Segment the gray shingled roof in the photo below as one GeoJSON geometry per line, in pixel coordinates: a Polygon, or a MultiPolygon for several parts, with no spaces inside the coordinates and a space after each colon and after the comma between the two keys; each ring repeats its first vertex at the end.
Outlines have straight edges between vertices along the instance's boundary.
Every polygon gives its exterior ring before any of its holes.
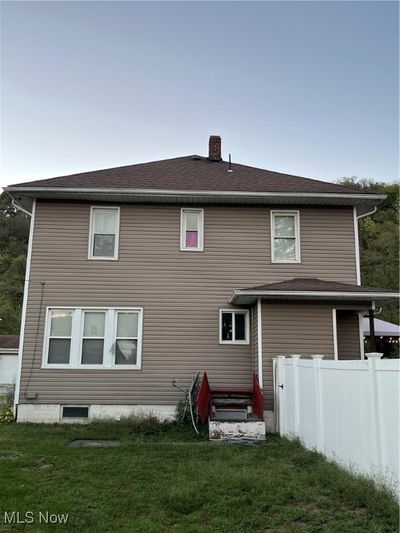
{"type": "Polygon", "coordinates": [[[228,172],[228,163],[224,161],[218,162],[212,162],[204,157],[193,155],[171,159],[93,171],[16,184],[9,186],[14,188],[39,187],[89,189],[133,189],[218,191],[308,193],[329,193],[354,194],[359,192],[351,188],[336,184],[257,168],[234,163],[232,167],[233,172],[228,172]]]}
{"type": "Polygon", "coordinates": [[[248,305],[255,302],[257,298],[268,299],[272,300],[279,299],[304,300],[311,300],[315,299],[324,300],[342,300],[371,302],[372,300],[381,304],[385,304],[398,300],[398,292],[381,288],[365,287],[353,284],[324,280],[317,278],[293,278],[288,280],[241,289],[235,289],[230,300],[231,303],[242,305],[248,305]]]}
{"type": "Polygon", "coordinates": [[[355,292],[366,293],[370,292],[375,293],[393,293],[393,290],[390,290],[379,288],[368,287],[352,284],[328,281],[317,278],[292,278],[292,279],[281,282],[256,286],[242,290],[257,291],[294,291],[292,292],[301,291],[334,292],[355,292]]]}

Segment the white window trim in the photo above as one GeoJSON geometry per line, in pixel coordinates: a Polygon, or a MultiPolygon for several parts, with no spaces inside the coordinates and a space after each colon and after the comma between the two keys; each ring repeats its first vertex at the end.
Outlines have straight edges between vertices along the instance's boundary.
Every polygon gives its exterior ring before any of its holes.
{"type": "MultiPolygon", "coordinates": [[[[249,309],[234,309],[220,309],[219,314],[219,344],[242,345],[250,345],[249,334],[250,330],[249,309]],[[240,341],[232,340],[222,340],[222,313],[229,313],[233,314],[238,313],[245,315],[245,340],[238,340],[240,341]]],[[[232,336],[234,340],[235,334],[235,321],[233,317],[232,326],[232,336]]]]}
{"type": "MultiPolygon", "coordinates": [[[[140,369],[141,365],[142,337],[142,318],[143,314],[141,311],[138,315],[137,344],[137,365],[124,365],[115,363],[116,353],[117,330],[118,320],[118,315],[120,312],[124,312],[128,313],[134,311],[131,309],[127,309],[119,308],[115,310],[113,328],[114,328],[113,333],[114,345],[115,347],[113,351],[112,360],[112,368],[117,370],[120,369],[130,369],[138,367],[137,369],[140,369]]],[[[134,339],[134,337],[130,337],[130,339],[134,339]]]]}
{"type": "Polygon", "coordinates": [[[204,252],[204,209],[196,208],[181,208],[180,234],[180,251],[191,252],[204,252]],[[184,213],[189,212],[195,212],[200,214],[200,219],[198,241],[198,248],[186,247],[185,243],[186,231],[186,227],[184,213]]]}
{"type": "Polygon", "coordinates": [[[46,314],[42,358],[42,369],[49,369],[99,370],[141,370],[142,366],[142,348],[143,326],[143,307],[99,307],[87,306],[83,307],[65,306],[46,306],[46,314]],[[105,311],[106,315],[103,365],[95,365],[81,364],[82,334],[82,326],[83,322],[82,317],[84,311],[105,311]],[[115,346],[116,322],[110,315],[117,315],[117,311],[138,312],[138,327],[137,360],[136,365],[115,365],[115,356],[114,352],[115,346]],[[68,309],[74,311],[72,320],[70,358],[70,364],[49,364],[47,361],[49,345],[49,336],[51,324],[51,310],[63,310],[68,309]]]}
{"type": "Polygon", "coordinates": [[[80,325],[79,348],[79,360],[78,364],[79,368],[104,368],[105,364],[104,364],[106,356],[106,335],[107,311],[103,310],[88,308],[84,308],[82,309],[76,309],[76,313],[80,311],[80,319],[79,321],[80,325]],[[103,340],[103,364],[92,364],[82,363],[83,339],[99,339],[103,340]],[[85,314],[89,312],[97,312],[95,311],[105,313],[104,324],[104,332],[103,337],[84,337],[84,332],[85,314]]]}
{"type": "MultiPolygon", "coordinates": [[[[48,324],[46,324],[46,340],[47,344],[46,353],[46,357],[48,357],[50,341],[52,338],[69,339],[70,341],[70,362],[71,358],[73,338],[72,337],[73,329],[74,313],[72,313],[71,322],[71,331],[69,336],[57,336],[51,335],[51,311],[60,309],[58,308],[50,308],[48,312],[48,324]]],[[[49,365],[57,367],[64,366],[68,366],[70,365],[56,364],[53,363],[49,365]]],[[[47,319],[47,314],[46,317],[47,319]]]]}
{"type": "Polygon", "coordinates": [[[271,237],[271,263],[278,263],[285,264],[301,263],[300,242],[300,214],[299,210],[271,210],[270,215],[271,237]],[[275,259],[275,251],[274,247],[275,235],[275,224],[274,222],[275,216],[290,216],[290,215],[294,216],[295,224],[295,246],[296,260],[289,260],[275,259]]]}
{"type": "Polygon", "coordinates": [[[111,261],[117,261],[119,258],[119,244],[120,222],[120,207],[116,206],[101,206],[95,205],[90,207],[89,239],[88,240],[88,259],[92,260],[111,261]],[[104,209],[113,210],[117,212],[116,221],[115,246],[114,253],[114,257],[94,256],[93,253],[93,246],[94,236],[93,232],[94,212],[95,209],[104,209]]]}

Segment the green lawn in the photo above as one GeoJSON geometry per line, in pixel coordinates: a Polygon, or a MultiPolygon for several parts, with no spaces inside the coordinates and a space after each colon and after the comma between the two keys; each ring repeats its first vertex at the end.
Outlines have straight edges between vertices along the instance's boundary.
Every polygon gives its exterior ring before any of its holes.
{"type": "Polygon", "coordinates": [[[349,475],[317,454],[305,451],[299,444],[270,435],[265,445],[247,446],[208,442],[204,436],[198,437],[188,428],[173,427],[155,435],[144,435],[133,432],[130,423],[82,426],[46,426],[23,424],[0,424],[0,531],[30,531],[113,532],[138,531],[158,533],[162,531],[191,532],[347,532],[398,532],[398,508],[390,493],[375,488],[373,482],[349,475]],[[4,525],[4,511],[20,511],[20,518],[26,511],[70,514],[65,526],[40,524],[29,525],[4,525]],[[72,439],[118,438],[122,444],[116,448],[74,448],[67,445],[72,439]]]}

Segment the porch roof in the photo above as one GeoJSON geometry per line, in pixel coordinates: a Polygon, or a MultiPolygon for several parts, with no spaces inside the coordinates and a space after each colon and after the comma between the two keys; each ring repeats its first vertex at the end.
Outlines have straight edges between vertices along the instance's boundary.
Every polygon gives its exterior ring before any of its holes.
{"type": "Polygon", "coordinates": [[[270,300],[342,300],[369,303],[373,301],[380,305],[387,304],[398,299],[400,295],[394,291],[380,288],[366,287],[357,285],[324,280],[317,278],[293,278],[285,281],[241,289],[235,289],[229,303],[241,305],[246,305],[254,303],[257,299],[270,300]]]}

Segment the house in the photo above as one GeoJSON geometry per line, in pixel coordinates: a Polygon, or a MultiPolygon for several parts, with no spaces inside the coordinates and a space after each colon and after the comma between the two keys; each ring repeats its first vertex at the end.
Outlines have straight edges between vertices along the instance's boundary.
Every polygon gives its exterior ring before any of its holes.
{"type": "Polygon", "coordinates": [[[15,205],[31,214],[31,228],[21,334],[20,367],[15,401],[18,421],[57,422],[70,419],[117,418],[138,412],[151,412],[164,419],[172,416],[182,393],[171,385],[173,379],[188,387],[197,371],[207,373],[210,388],[222,396],[223,406],[243,404],[250,413],[246,397],[255,387],[268,421],[273,410],[273,358],[279,355],[323,353],[326,358],[363,358],[362,314],[397,298],[393,292],[360,286],[358,219],[372,212],[384,197],[376,194],[361,193],[340,185],[227,162],[222,159],[220,136],[210,136],[208,157],[193,155],[12,185],[5,189],[13,198],[15,205]]]}
{"type": "Polygon", "coordinates": [[[19,335],[0,335],[0,394],[6,393],[13,388],[16,382],[18,365],[18,359],[19,335]]]}
{"type": "MultiPolygon", "coordinates": [[[[374,317],[374,328],[375,346],[378,352],[383,353],[383,357],[388,358],[399,358],[399,348],[400,326],[374,317]]],[[[371,346],[370,320],[365,316],[363,320],[364,340],[364,344],[369,350],[371,346]]]]}

